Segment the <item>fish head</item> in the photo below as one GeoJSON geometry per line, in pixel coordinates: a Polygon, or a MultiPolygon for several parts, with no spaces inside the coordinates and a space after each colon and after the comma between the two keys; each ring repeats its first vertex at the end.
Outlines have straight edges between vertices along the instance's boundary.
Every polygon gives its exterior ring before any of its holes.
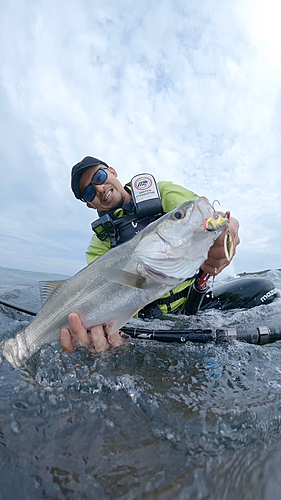
{"type": "Polygon", "coordinates": [[[206,259],[210,248],[216,239],[224,230],[225,226],[219,227],[212,231],[208,231],[205,226],[205,221],[209,218],[215,216],[213,207],[205,196],[195,200],[186,202],[148,226],[141,232],[139,244],[135,251],[136,257],[143,269],[139,269],[140,274],[147,273],[149,277],[157,281],[161,281],[172,286],[176,286],[185,280],[194,276],[197,271],[206,259]]]}

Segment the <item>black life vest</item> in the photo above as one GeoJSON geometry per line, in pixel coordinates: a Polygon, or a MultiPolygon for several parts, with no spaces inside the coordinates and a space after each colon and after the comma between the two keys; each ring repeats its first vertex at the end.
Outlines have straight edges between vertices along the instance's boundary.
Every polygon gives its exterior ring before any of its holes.
{"type": "Polygon", "coordinates": [[[107,212],[99,212],[99,216],[101,217],[106,214],[110,216],[114,226],[115,231],[110,232],[109,235],[111,242],[111,247],[121,244],[130,240],[150,223],[156,220],[161,217],[163,213],[143,218],[138,218],[136,214],[134,204],[132,200],[125,204],[120,208],[113,211],[107,212]]]}
{"type": "Polygon", "coordinates": [[[132,178],[131,182],[125,185],[124,188],[131,196],[131,200],[123,205],[123,206],[112,211],[103,212],[98,210],[99,219],[92,224],[92,228],[100,239],[109,236],[112,247],[130,240],[150,223],[161,217],[164,213],[160,194],[154,177],[150,174],[138,174],[132,178]],[[105,232],[100,230],[100,225],[107,229],[105,232]],[[107,221],[104,224],[105,216],[107,221]]]}

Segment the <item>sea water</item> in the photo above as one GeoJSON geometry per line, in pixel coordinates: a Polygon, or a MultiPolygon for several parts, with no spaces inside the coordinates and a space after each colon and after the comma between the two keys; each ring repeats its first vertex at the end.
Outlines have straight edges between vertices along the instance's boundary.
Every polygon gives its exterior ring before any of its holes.
{"type": "MultiPolygon", "coordinates": [[[[281,342],[259,346],[236,341],[222,344],[169,344],[128,339],[123,347],[97,355],[84,350],[68,353],[62,352],[59,345],[46,346],[29,361],[26,372],[15,370],[4,358],[0,357],[0,499],[94,499],[229,500],[244,499],[267,500],[280,499],[281,427],[281,342]]],[[[271,304],[252,309],[223,312],[209,311],[188,319],[181,319],[187,327],[203,327],[281,325],[281,298],[271,304]]],[[[58,277],[0,267],[0,298],[31,309],[40,308],[38,281],[58,277]]],[[[0,341],[9,338],[25,327],[32,317],[0,305],[0,341]]],[[[281,290],[281,270],[263,272],[264,277],[270,278],[277,288],[281,290]]],[[[169,320],[162,327],[173,327],[173,322],[169,320]]],[[[159,320],[150,325],[161,328],[159,320]]]]}

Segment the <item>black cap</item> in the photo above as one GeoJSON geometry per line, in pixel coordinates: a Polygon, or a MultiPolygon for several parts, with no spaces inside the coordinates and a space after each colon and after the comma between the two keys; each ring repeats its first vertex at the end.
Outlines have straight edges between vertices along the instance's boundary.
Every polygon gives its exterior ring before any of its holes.
{"type": "Polygon", "coordinates": [[[81,177],[85,171],[89,168],[96,166],[100,164],[105,165],[103,166],[109,167],[106,163],[96,158],[90,156],[86,156],[82,161],[73,166],[71,173],[71,187],[74,194],[77,199],[81,199],[82,195],[80,191],[80,185],[79,187],[81,177]]]}

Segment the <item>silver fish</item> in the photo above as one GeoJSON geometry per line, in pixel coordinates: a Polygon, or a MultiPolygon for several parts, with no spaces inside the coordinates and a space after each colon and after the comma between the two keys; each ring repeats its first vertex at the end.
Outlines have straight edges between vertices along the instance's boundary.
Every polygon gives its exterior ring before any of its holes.
{"type": "Polygon", "coordinates": [[[86,328],[97,325],[113,322],[111,333],[116,332],[143,307],[165,294],[173,288],[194,275],[206,258],[210,247],[223,230],[224,226],[210,232],[203,226],[207,219],[214,216],[214,209],[205,197],[184,204],[150,224],[131,240],[111,250],[69,279],[61,282],[43,282],[43,294],[50,295],[35,318],[26,329],[17,334],[15,338],[7,340],[3,346],[3,356],[16,368],[20,368],[26,360],[45,344],[58,341],[61,327],[68,327],[68,315],[72,312],[78,312],[86,328]]]}

